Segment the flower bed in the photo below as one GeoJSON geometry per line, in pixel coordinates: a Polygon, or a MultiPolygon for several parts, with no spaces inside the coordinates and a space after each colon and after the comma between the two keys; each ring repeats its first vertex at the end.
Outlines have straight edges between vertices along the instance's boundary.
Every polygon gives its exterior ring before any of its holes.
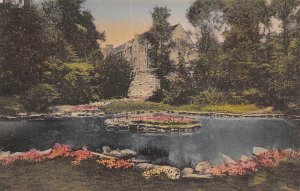
{"type": "Polygon", "coordinates": [[[119,117],[111,119],[107,119],[105,122],[108,129],[119,130],[134,130],[138,132],[146,132],[144,133],[151,132],[190,132],[195,130],[201,127],[200,122],[194,119],[195,118],[177,116],[167,115],[149,115],[145,116],[141,115],[141,116],[119,117]]]}
{"type": "Polygon", "coordinates": [[[246,161],[239,161],[235,164],[231,164],[227,165],[223,164],[215,166],[210,169],[207,170],[207,173],[209,173],[215,176],[234,175],[243,175],[251,172],[256,171],[260,168],[265,167],[271,167],[275,165],[275,163],[279,162],[283,160],[292,159],[299,159],[300,157],[300,153],[297,152],[292,150],[281,151],[277,149],[273,149],[273,150],[268,151],[246,161]]]}
{"type": "Polygon", "coordinates": [[[127,169],[132,167],[134,165],[126,160],[120,159],[109,158],[111,159],[103,159],[97,160],[97,163],[102,165],[106,167],[106,168],[113,169],[127,169]]]}
{"type": "Polygon", "coordinates": [[[72,151],[70,146],[65,145],[56,144],[53,148],[46,151],[31,150],[27,152],[21,153],[8,154],[4,155],[0,155],[0,164],[4,164],[6,165],[11,164],[17,161],[30,161],[37,162],[48,159],[53,159],[59,157],[69,157],[73,158],[72,164],[75,165],[79,165],[82,160],[84,160],[89,159],[93,157],[92,153],[89,151],[84,147],[82,150],[72,151]]]}

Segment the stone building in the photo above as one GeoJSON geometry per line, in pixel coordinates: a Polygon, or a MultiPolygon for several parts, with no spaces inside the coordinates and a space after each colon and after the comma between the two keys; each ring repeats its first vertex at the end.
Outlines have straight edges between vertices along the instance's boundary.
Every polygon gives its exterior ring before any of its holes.
{"type": "MultiPolygon", "coordinates": [[[[129,61],[133,64],[135,76],[128,93],[128,97],[146,99],[152,96],[155,91],[159,88],[159,82],[156,77],[152,73],[151,64],[149,58],[149,52],[151,49],[151,44],[146,40],[146,32],[142,34],[137,34],[133,39],[115,48],[111,53],[112,54],[117,56],[122,57],[129,61]]],[[[197,55],[194,44],[191,38],[185,30],[180,24],[176,24],[178,25],[171,26],[171,37],[173,42],[175,42],[175,45],[170,55],[170,59],[176,64],[179,62],[178,53],[181,52],[184,56],[186,63],[196,58],[197,55]]]]}

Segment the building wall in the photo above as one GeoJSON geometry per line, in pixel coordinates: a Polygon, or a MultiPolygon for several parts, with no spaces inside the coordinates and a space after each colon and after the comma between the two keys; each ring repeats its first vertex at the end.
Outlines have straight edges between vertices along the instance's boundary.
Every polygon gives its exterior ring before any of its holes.
{"type": "MultiPolygon", "coordinates": [[[[115,54],[118,56],[123,57],[127,60],[133,63],[135,72],[136,71],[142,71],[149,70],[150,68],[150,63],[148,54],[149,52],[149,43],[144,39],[142,35],[136,35],[132,40],[124,44],[117,48],[113,54],[115,54]]],[[[184,58],[185,58],[187,62],[195,58],[195,56],[191,56],[191,55],[195,55],[194,46],[194,45],[190,37],[181,25],[178,25],[173,29],[172,34],[172,39],[175,43],[176,41],[176,46],[170,55],[170,59],[174,61],[176,63],[178,63],[178,52],[180,51],[184,53],[184,58]]]]}

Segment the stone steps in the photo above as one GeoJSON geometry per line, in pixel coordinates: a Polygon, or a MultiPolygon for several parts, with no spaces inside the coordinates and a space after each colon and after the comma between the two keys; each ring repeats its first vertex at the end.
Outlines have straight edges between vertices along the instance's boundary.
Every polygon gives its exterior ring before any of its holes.
{"type": "Polygon", "coordinates": [[[155,75],[151,74],[151,72],[149,71],[140,71],[138,72],[137,72],[131,84],[129,89],[128,96],[130,98],[135,98],[146,99],[152,96],[153,96],[154,92],[158,89],[160,85],[159,81],[156,77],[155,75]]]}

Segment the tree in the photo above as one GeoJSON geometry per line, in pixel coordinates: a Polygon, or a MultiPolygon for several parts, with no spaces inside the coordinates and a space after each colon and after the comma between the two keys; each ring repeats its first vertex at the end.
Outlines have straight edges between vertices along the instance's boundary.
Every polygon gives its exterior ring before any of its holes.
{"type": "Polygon", "coordinates": [[[45,24],[50,26],[46,26],[48,35],[53,43],[52,44],[57,49],[53,49],[58,56],[64,53],[68,53],[61,57],[72,61],[81,60],[92,63],[96,63],[101,61],[103,59],[98,42],[106,39],[104,33],[98,32],[94,23],[93,24],[94,19],[90,12],[82,8],[82,4],[86,1],[84,0],[77,0],[73,1],[65,0],[50,0],[43,3],[43,8],[42,9],[46,20],[45,24]],[[55,46],[54,42],[59,42],[59,46],[55,46]],[[64,47],[65,51],[61,51],[64,47]]]}
{"type": "Polygon", "coordinates": [[[179,62],[176,68],[175,72],[172,77],[169,90],[165,93],[164,102],[171,104],[180,105],[189,103],[194,92],[195,92],[193,88],[193,79],[189,68],[187,68],[187,64],[185,60],[182,52],[179,52],[178,59],[179,57],[179,62]]]}
{"type": "Polygon", "coordinates": [[[265,36],[261,33],[262,25],[260,24],[264,23],[264,27],[269,25],[269,13],[268,8],[264,0],[255,0],[251,1],[245,0],[234,0],[227,2],[225,11],[224,12],[224,16],[227,23],[231,30],[227,30],[224,34],[225,39],[223,47],[224,52],[226,55],[225,57],[229,58],[229,62],[223,62],[234,66],[232,68],[235,70],[230,74],[235,81],[230,83],[234,84],[229,90],[240,92],[252,88],[256,88],[257,82],[257,74],[260,72],[257,70],[259,62],[259,48],[261,43],[261,39],[265,36]]]}
{"type": "Polygon", "coordinates": [[[282,28],[283,30],[282,35],[283,51],[285,56],[289,55],[288,54],[288,49],[290,42],[290,26],[295,20],[295,15],[297,7],[300,5],[300,1],[298,0],[272,0],[272,2],[271,6],[275,17],[282,21],[282,28]]]}
{"type": "Polygon", "coordinates": [[[5,5],[1,5],[0,18],[0,34],[1,38],[0,43],[0,64],[1,92],[3,94],[13,95],[14,94],[20,94],[30,88],[32,84],[38,84],[42,79],[45,68],[43,62],[46,57],[46,52],[42,51],[45,46],[43,35],[43,27],[41,24],[43,20],[40,15],[36,7],[30,6],[20,8],[11,4],[7,4],[5,5]]]}
{"type": "Polygon", "coordinates": [[[198,43],[199,53],[204,53],[207,55],[212,54],[215,52],[216,44],[216,32],[220,30],[222,27],[224,23],[223,18],[223,12],[222,8],[224,8],[224,6],[221,0],[196,0],[190,7],[187,12],[187,17],[190,23],[199,31],[200,31],[200,35],[198,35],[198,43]]]}
{"type": "Polygon", "coordinates": [[[54,104],[58,101],[60,95],[59,94],[52,85],[46,84],[38,84],[40,85],[33,86],[28,90],[26,92],[22,97],[22,103],[25,109],[28,111],[42,112],[46,111],[48,107],[54,104]]]}
{"type": "Polygon", "coordinates": [[[131,64],[123,58],[119,58],[115,56],[109,56],[109,57],[105,59],[105,61],[100,64],[96,71],[98,74],[98,79],[100,80],[97,80],[101,87],[101,94],[103,98],[117,98],[126,97],[132,80],[133,78],[133,68],[132,64],[131,64]]]}
{"type": "Polygon", "coordinates": [[[168,77],[172,71],[172,67],[173,63],[170,59],[170,53],[172,49],[173,45],[171,38],[171,31],[170,24],[167,20],[170,16],[170,12],[167,7],[154,7],[154,11],[152,13],[152,17],[153,23],[151,28],[147,36],[148,39],[151,45],[151,49],[149,55],[152,67],[155,73],[160,81],[160,96],[165,91],[167,91],[169,87],[169,81],[168,77]]]}
{"type": "Polygon", "coordinates": [[[60,78],[57,87],[61,95],[62,99],[61,98],[61,103],[74,104],[80,104],[89,103],[92,99],[92,87],[90,86],[91,82],[91,76],[90,74],[94,69],[92,65],[87,63],[64,63],[60,68],[60,78]]]}

